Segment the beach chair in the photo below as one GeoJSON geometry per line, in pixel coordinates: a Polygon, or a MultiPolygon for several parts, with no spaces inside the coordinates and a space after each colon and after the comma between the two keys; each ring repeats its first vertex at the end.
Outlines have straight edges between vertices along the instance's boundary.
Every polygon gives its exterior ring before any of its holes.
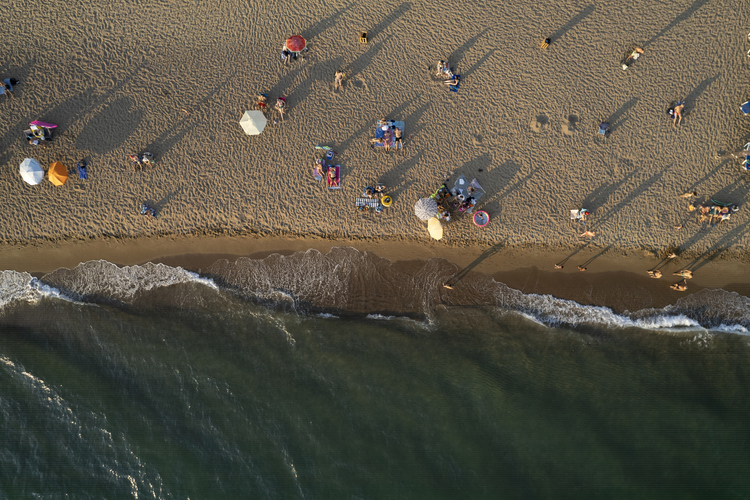
{"type": "Polygon", "coordinates": [[[373,209],[377,208],[380,204],[380,200],[371,198],[361,197],[355,197],[355,207],[367,207],[373,209]]]}
{"type": "Polygon", "coordinates": [[[340,165],[331,165],[328,169],[328,173],[326,177],[328,189],[340,189],[340,165]],[[331,176],[331,172],[333,172],[333,177],[331,176]]]}
{"type": "Polygon", "coordinates": [[[750,115],[750,101],[746,101],[748,102],[743,103],[740,108],[744,115],[746,116],[750,115]]]}

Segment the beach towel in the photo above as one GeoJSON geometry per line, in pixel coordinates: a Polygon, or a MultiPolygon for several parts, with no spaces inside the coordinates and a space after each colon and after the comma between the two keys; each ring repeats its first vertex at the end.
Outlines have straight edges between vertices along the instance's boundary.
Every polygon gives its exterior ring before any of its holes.
{"type": "Polygon", "coordinates": [[[741,109],[744,114],[746,116],[750,114],[750,101],[747,101],[741,105],[741,109]]]}
{"type": "Polygon", "coordinates": [[[321,166],[321,170],[324,174],[327,170],[324,160],[319,159],[317,160],[316,160],[315,164],[312,168],[312,173],[314,180],[320,181],[324,178],[317,172],[317,168],[319,164],[321,166]]]}
{"type": "Polygon", "coordinates": [[[460,81],[461,76],[459,75],[455,75],[455,80],[456,78],[457,82],[455,85],[451,85],[449,86],[449,90],[453,92],[458,92],[460,81]]]}
{"type": "Polygon", "coordinates": [[[87,180],[87,174],[86,161],[82,160],[78,162],[77,169],[78,170],[79,178],[83,180],[87,180]]]}
{"type": "Polygon", "coordinates": [[[328,171],[329,175],[326,176],[327,184],[329,189],[340,189],[340,165],[330,165],[328,171]],[[334,171],[335,175],[333,179],[329,176],[331,171],[334,171]]]}
{"type": "MultiPolygon", "coordinates": [[[[398,121],[388,120],[385,126],[376,123],[375,139],[385,139],[386,130],[383,130],[383,127],[390,131],[390,142],[389,147],[395,148],[398,143],[397,143],[394,132],[394,127],[400,130],[403,136],[405,125],[403,121],[398,121]]],[[[379,143],[374,143],[374,147],[385,147],[385,142],[381,144],[379,143]]]]}

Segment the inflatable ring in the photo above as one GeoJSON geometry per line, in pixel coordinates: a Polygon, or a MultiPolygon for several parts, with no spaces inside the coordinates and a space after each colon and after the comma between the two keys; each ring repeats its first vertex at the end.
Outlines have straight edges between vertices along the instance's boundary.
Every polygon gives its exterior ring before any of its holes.
{"type": "Polygon", "coordinates": [[[385,207],[386,207],[390,206],[393,202],[393,200],[391,196],[384,196],[381,201],[382,205],[385,207]]]}
{"type": "Polygon", "coordinates": [[[474,224],[480,227],[485,227],[489,222],[489,215],[484,211],[479,211],[474,214],[473,219],[474,224]]]}

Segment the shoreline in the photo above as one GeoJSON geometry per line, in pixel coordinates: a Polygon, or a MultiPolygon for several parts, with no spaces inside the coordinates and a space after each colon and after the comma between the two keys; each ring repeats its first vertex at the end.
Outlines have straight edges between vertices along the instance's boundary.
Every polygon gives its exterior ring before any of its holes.
{"type": "Polygon", "coordinates": [[[337,239],[306,237],[260,236],[191,236],[167,238],[135,238],[128,240],[97,240],[49,244],[42,246],[22,245],[2,248],[2,270],[25,271],[39,278],[60,268],[72,269],[82,262],[104,260],[120,266],[142,265],[148,262],[159,263],[200,273],[218,260],[225,259],[231,262],[243,257],[259,260],[273,254],[289,255],[313,249],[325,254],[335,247],[352,247],[402,265],[438,258],[454,264],[460,272],[468,267],[473,272],[492,276],[495,280],[526,294],[551,295],[558,298],[572,300],[584,305],[606,306],[616,312],[631,311],[653,307],[658,308],[673,304],[679,299],[705,289],[721,289],[750,297],[750,278],[750,265],[735,258],[719,258],[702,260],[682,258],[666,263],[647,251],[624,251],[611,248],[601,249],[590,245],[576,249],[552,249],[504,246],[458,246],[431,241],[425,242],[337,239]],[[692,266],[696,277],[689,281],[689,290],[683,293],[672,291],[668,286],[681,280],[671,274],[676,270],[692,266]],[[661,264],[664,277],[660,279],[649,278],[645,271],[661,264]],[[566,261],[563,269],[555,269],[553,264],[566,261]],[[576,267],[585,263],[588,269],[581,273],[576,267]]]}

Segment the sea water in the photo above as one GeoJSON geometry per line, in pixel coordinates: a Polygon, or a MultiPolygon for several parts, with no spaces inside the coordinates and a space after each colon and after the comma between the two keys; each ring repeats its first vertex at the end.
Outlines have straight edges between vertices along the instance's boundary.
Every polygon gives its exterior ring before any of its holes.
{"type": "Polygon", "coordinates": [[[0,498],[746,498],[750,490],[749,373],[750,309],[747,298],[719,290],[693,295],[665,309],[622,313],[544,296],[524,295],[483,275],[470,275],[449,291],[439,285],[456,272],[455,266],[437,259],[404,267],[353,249],[335,249],[326,255],[314,251],[256,260],[220,261],[198,274],[160,264],[120,267],[101,260],[37,278],[15,271],[0,272],[0,498]]]}

